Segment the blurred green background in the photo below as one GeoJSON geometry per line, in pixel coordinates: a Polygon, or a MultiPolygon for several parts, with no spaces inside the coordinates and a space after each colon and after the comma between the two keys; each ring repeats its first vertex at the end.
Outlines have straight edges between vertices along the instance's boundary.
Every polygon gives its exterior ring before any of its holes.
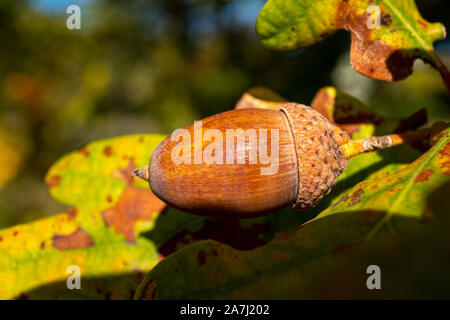
{"type": "MultiPolygon", "coordinates": [[[[261,85],[269,87],[290,100],[309,104],[317,91],[324,86],[332,85],[363,100],[382,114],[395,118],[405,117],[424,107],[428,108],[430,122],[440,119],[450,121],[449,98],[438,72],[417,60],[413,75],[406,80],[395,83],[386,83],[363,77],[351,70],[349,59],[350,35],[343,30],[315,46],[294,52],[273,52],[263,47],[257,40],[254,28],[256,18],[265,1],[259,0],[149,0],[0,0],[0,228],[28,221],[64,210],[64,206],[51,199],[43,180],[46,171],[59,157],[93,140],[133,133],[168,133],[204,117],[231,109],[242,94],[251,87],[261,85]],[[66,7],[75,3],[81,7],[81,30],[68,30],[66,26],[66,7]]],[[[432,22],[439,21],[450,27],[450,17],[445,7],[447,0],[417,0],[417,5],[424,18],[432,22]]],[[[446,65],[450,65],[450,40],[436,44],[436,51],[446,65]]]]}

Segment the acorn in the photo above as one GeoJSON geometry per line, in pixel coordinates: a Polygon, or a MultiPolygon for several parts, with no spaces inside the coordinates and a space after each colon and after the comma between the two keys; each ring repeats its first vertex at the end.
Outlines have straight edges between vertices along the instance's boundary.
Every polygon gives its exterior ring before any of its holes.
{"type": "Polygon", "coordinates": [[[230,218],[251,218],[269,214],[289,205],[296,209],[303,210],[315,206],[324,196],[328,194],[351,157],[364,152],[379,150],[410,141],[429,137],[429,130],[421,130],[410,133],[399,134],[352,141],[347,133],[328,121],[324,116],[310,107],[294,103],[280,103],[278,107],[267,109],[254,108],[233,110],[208,117],[181,130],[177,130],[161,142],[151,155],[149,166],[135,170],[132,174],[148,181],[154,194],[169,205],[185,212],[209,217],[230,218]]]}

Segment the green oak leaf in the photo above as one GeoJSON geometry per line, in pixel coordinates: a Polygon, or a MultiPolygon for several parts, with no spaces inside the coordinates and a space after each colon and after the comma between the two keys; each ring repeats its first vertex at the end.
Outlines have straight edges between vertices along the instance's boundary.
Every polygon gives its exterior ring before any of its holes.
{"type": "Polygon", "coordinates": [[[294,50],[316,44],[340,29],[349,30],[352,39],[350,57],[353,69],[358,72],[369,77],[381,80],[394,81],[403,79],[411,74],[414,60],[419,58],[433,65],[441,74],[450,91],[450,75],[446,67],[435,53],[433,49],[434,42],[445,38],[446,34],[444,26],[439,23],[430,23],[421,17],[413,0],[324,0],[320,1],[310,0],[269,0],[263,8],[258,17],[256,24],[256,31],[263,44],[269,48],[277,50],[294,50]]]}
{"type": "Polygon", "coordinates": [[[146,183],[135,181],[130,176],[134,167],[147,165],[152,150],[165,138],[161,135],[135,135],[96,141],[63,157],[51,167],[45,179],[53,197],[62,202],[74,206],[67,212],[59,214],[30,223],[11,227],[0,231],[0,298],[98,298],[129,299],[144,273],[149,270],[159,261],[160,257],[154,242],[141,236],[141,233],[152,229],[155,221],[166,205],[152,194],[146,183]],[[66,285],[66,280],[71,274],[66,272],[71,265],[79,266],[81,274],[81,290],[69,290],[66,285]]]}

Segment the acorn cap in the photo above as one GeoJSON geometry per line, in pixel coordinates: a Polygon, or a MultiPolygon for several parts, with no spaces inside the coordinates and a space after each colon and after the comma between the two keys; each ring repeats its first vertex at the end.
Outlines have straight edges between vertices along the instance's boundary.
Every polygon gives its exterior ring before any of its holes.
{"type": "Polygon", "coordinates": [[[310,107],[304,105],[293,103],[286,103],[281,107],[281,111],[285,113],[287,117],[292,130],[297,157],[298,177],[298,188],[296,200],[293,206],[296,209],[306,209],[312,207],[330,192],[331,188],[335,183],[337,178],[342,172],[349,161],[345,158],[340,146],[348,142],[350,139],[347,133],[329,122],[324,116],[310,107]]]}

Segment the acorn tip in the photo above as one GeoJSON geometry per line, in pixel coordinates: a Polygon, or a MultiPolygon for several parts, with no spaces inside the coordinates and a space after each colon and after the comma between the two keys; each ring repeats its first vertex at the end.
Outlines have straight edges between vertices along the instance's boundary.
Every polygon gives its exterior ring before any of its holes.
{"type": "Polygon", "coordinates": [[[144,181],[149,181],[149,167],[147,166],[144,167],[139,169],[134,169],[131,175],[132,178],[136,176],[141,179],[146,180],[144,181]]]}

